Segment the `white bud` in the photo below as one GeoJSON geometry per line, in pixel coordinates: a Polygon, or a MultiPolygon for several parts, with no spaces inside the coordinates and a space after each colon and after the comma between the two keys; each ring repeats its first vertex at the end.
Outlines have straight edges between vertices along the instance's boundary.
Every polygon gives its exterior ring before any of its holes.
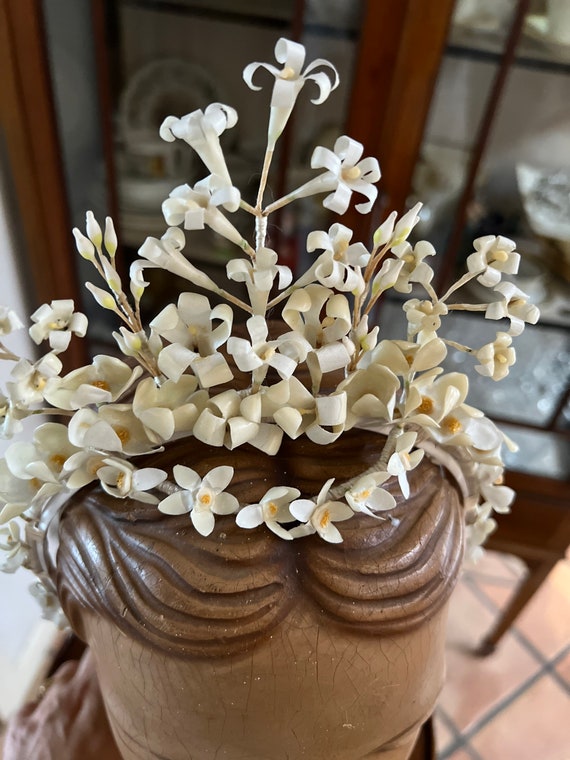
{"type": "Polygon", "coordinates": [[[86,214],[86,227],[87,235],[92,242],[96,248],[100,249],[102,242],[102,233],[101,228],[94,216],[92,211],[88,211],[86,214]]]}
{"type": "Polygon", "coordinates": [[[105,223],[105,227],[104,240],[105,247],[111,258],[114,257],[116,252],[118,243],[113,221],[111,217],[106,217],[105,223]]]}
{"type": "Polygon", "coordinates": [[[94,261],[95,257],[95,250],[91,241],[84,235],[81,232],[78,228],[74,228],[72,232],[75,238],[76,247],[80,255],[85,259],[89,261],[94,261]]]}

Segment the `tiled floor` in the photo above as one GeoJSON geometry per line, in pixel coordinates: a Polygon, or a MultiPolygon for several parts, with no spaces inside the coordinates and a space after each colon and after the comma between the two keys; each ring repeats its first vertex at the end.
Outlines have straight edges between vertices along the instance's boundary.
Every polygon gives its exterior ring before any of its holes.
{"type": "Polygon", "coordinates": [[[452,600],[449,624],[447,655],[447,680],[436,714],[438,760],[570,760],[570,560],[560,561],[492,655],[481,658],[476,655],[477,648],[525,571],[524,565],[514,558],[488,552],[476,567],[466,568],[452,600]]]}

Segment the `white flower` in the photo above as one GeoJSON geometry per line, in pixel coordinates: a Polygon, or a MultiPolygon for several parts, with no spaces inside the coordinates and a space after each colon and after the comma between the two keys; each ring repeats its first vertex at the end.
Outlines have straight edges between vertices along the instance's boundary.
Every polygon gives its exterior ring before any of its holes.
{"type": "Polygon", "coordinates": [[[344,391],[340,390],[329,395],[316,397],[294,376],[272,387],[276,397],[280,398],[280,404],[273,412],[273,418],[279,426],[290,438],[295,439],[304,433],[312,441],[321,445],[331,443],[339,437],[345,428],[347,416],[347,395],[344,391]]]}
{"type": "Polygon", "coordinates": [[[407,499],[411,493],[407,479],[407,472],[415,468],[421,461],[425,452],[420,449],[412,450],[417,438],[417,433],[413,432],[404,432],[396,438],[395,452],[390,456],[387,466],[388,473],[397,477],[403,495],[407,499]]]}
{"type": "Polygon", "coordinates": [[[194,293],[182,293],[178,300],[178,307],[171,303],[149,323],[154,332],[170,341],[171,345],[161,350],[158,356],[158,367],[168,378],[177,382],[189,365],[204,388],[231,381],[233,375],[224,357],[216,351],[230,336],[234,313],[228,304],[220,304],[212,309],[206,296],[194,293]],[[214,320],[221,322],[215,327],[211,326],[214,320]]]}
{"type": "Polygon", "coordinates": [[[194,470],[181,465],[174,465],[173,474],[176,482],[183,490],[177,492],[168,496],[159,503],[158,507],[161,512],[172,515],[178,515],[189,512],[193,525],[200,534],[206,536],[211,534],[215,526],[215,514],[225,515],[236,513],[240,505],[234,496],[224,491],[232,479],[234,472],[233,467],[226,466],[214,467],[202,480],[194,470]]]}
{"type": "Polygon", "coordinates": [[[28,558],[27,546],[21,540],[19,524],[13,519],[6,527],[0,527],[0,572],[11,573],[15,572],[18,568],[25,564],[28,558]]]}
{"type": "Polygon", "coordinates": [[[403,308],[408,322],[408,337],[418,336],[417,340],[421,344],[427,343],[437,337],[436,334],[441,325],[441,316],[448,313],[448,309],[445,303],[438,301],[434,303],[430,300],[410,299],[403,304],[403,308]]]}
{"type": "Polygon", "coordinates": [[[415,373],[433,369],[441,364],[447,355],[447,347],[440,338],[434,338],[422,344],[414,343],[408,341],[388,340],[381,341],[379,345],[372,352],[371,361],[385,366],[397,375],[407,376],[415,373]]]}
{"type": "Polygon", "coordinates": [[[532,304],[528,303],[528,296],[513,284],[509,282],[502,282],[493,289],[502,296],[501,300],[489,304],[484,315],[488,319],[495,319],[508,318],[510,321],[509,335],[517,336],[523,332],[525,323],[535,324],[538,320],[540,315],[539,309],[532,304]]]}
{"type": "Polygon", "coordinates": [[[290,328],[300,334],[315,349],[324,345],[340,341],[347,336],[351,328],[351,314],[350,305],[345,295],[337,294],[319,284],[312,284],[294,291],[283,309],[283,319],[290,328]]]}
{"type": "MultiPolygon", "coordinates": [[[[0,502],[5,502],[0,509],[0,525],[29,511],[36,512],[36,508],[46,499],[61,491],[63,486],[62,466],[67,456],[76,449],[62,441],[61,431],[56,431],[50,442],[49,426],[44,435],[40,428],[35,434],[35,443],[19,441],[11,445],[6,451],[4,459],[0,460],[0,502]],[[48,443],[52,449],[47,448],[48,443]]],[[[45,423],[63,429],[65,434],[65,426],[54,423],[45,423]]]]}
{"type": "Polygon", "coordinates": [[[142,423],[134,414],[130,404],[113,404],[100,407],[97,412],[89,408],[78,410],[71,419],[68,426],[68,434],[70,442],[79,448],[90,448],[98,451],[121,452],[129,456],[138,454],[149,453],[152,449],[152,445],[142,423]]]}
{"type": "Polygon", "coordinates": [[[5,459],[0,459],[0,526],[21,515],[35,503],[42,484],[36,480],[22,480],[13,475],[8,467],[5,459]]]}
{"type": "Polygon", "coordinates": [[[487,235],[479,238],[474,241],[475,252],[467,257],[467,270],[472,273],[481,272],[477,279],[481,284],[487,287],[493,287],[500,282],[502,273],[511,274],[517,274],[521,255],[515,251],[516,245],[512,240],[502,236],[487,235]]]}
{"type": "Polygon", "coordinates": [[[171,439],[175,434],[184,433],[190,433],[196,420],[206,401],[202,393],[196,393],[197,383],[195,376],[184,375],[176,382],[169,379],[158,388],[152,378],[145,378],[138,385],[133,399],[132,408],[133,413],[142,424],[149,439],[157,444],[171,439]]]}
{"type": "Polygon", "coordinates": [[[29,592],[36,600],[40,606],[42,613],[42,618],[54,623],[58,628],[63,629],[69,625],[66,617],[61,608],[57,594],[47,589],[39,580],[29,588],[29,592]]]}
{"type": "Polygon", "coordinates": [[[511,347],[512,337],[507,333],[498,331],[495,341],[482,346],[475,354],[476,357],[481,364],[475,366],[475,370],[480,374],[491,378],[496,381],[503,379],[509,372],[509,367],[515,363],[516,359],[515,349],[511,347]]]}
{"type": "Polygon", "coordinates": [[[23,428],[21,419],[26,416],[26,412],[22,405],[15,404],[13,399],[0,393],[0,438],[7,439],[12,438],[14,434],[21,432],[23,428]]]}
{"type": "Polygon", "coordinates": [[[330,62],[322,59],[317,59],[311,63],[302,71],[306,52],[304,46],[280,37],[275,47],[275,56],[277,61],[284,66],[280,69],[271,64],[255,62],[248,65],[243,72],[243,77],[248,86],[254,90],[262,89],[253,84],[253,75],[260,66],[276,76],[272,94],[270,118],[268,130],[269,148],[272,149],[283,130],[289,118],[298,95],[307,80],[312,80],[318,87],[320,92],[318,97],[311,101],[317,105],[325,101],[332,90],[338,86],[339,81],[336,69],[330,62]],[[327,74],[315,70],[322,67],[329,68],[332,72],[333,76],[332,80],[327,74]]]}
{"type": "Polygon", "coordinates": [[[440,420],[438,428],[429,428],[429,435],[446,446],[463,446],[469,449],[473,448],[482,452],[496,451],[501,445],[504,440],[500,432],[493,422],[484,416],[482,412],[466,404],[460,404],[440,420]]]}
{"type": "Polygon", "coordinates": [[[269,489],[259,503],[245,506],[237,513],[236,522],[241,528],[254,528],[265,523],[269,529],[277,535],[287,540],[293,539],[290,533],[282,527],[280,523],[288,523],[294,520],[289,510],[289,504],[301,494],[298,489],[281,486],[269,489]]]}
{"type": "Polygon", "coordinates": [[[11,309],[5,306],[0,306],[0,336],[11,334],[15,330],[20,329],[24,326],[23,324],[15,312],[11,309]]]}
{"type": "Polygon", "coordinates": [[[31,315],[31,320],[36,323],[29,328],[29,334],[38,346],[43,340],[48,339],[52,350],[58,353],[67,350],[73,333],[83,338],[87,329],[87,317],[79,312],[74,312],[74,303],[72,299],[54,300],[49,304],[44,304],[31,315]]]}
{"type": "Polygon", "coordinates": [[[34,432],[33,443],[21,441],[12,444],[7,450],[5,456],[6,465],[12,475],[22,481],[29,481],[37,493],[33,500],[50,496],[58,492],[63,488],[65,477],[64,465],[68,458],[77,452],[77,448],[68,439],[66,425],[48,422],[41,425],[34,432]]]}
{"type": "Polygon", "coordinates": [[[129,389],[142,372],[140,367],[133,368],[117,358],[105,355],[99,355],[94,357],[92,364],[73,371],[63,377],[48,381],[43,395],[48,402],[59,409],[74,410],[93,404],[109,403],[117,400],[129,389]]]}
{"type": "Polygon", "coordinates": [[[493,510],[499,513],[507,513],[515,497],[515,491],[507,486],[503,485],[503,480],[504,470],[502,466],[496,466],[480,464],[477,470],[477,476],[480,486],[480,492],[485,501],[481,508],[492,507],[493,510]]]}
{"type": "Polygon", "coordinates": [[[484,544],[489,535],[496,529],[497,523],[494,519],[490,517],[490,508],[481,509],[476,520],[471,524],[466,526],[466,540],[468,552],[470,557],[476,560],[481,554],[481,550],[477,548],[484,544]]]}
{"type": "Polygon", "coordinates": [[[238,282],[244,282],[252,296],[251,290],[256,290],[264,292],[269,292],[273,286],[274,280],[278,277],[277,287],[280,291],[292,282],[292,273],[290,267],[277,264],[278,258],[277,253],[271,249],[264,247],[257,249],[255,260],[252,264],[248,259],[231,259],[226,266],[228,279],[238,282]]]}
{"type": "Polygon", "coordinates": [[[63,472],[64,472],[68,489],[73,490],[79,489],[98,478],[97,472],[104,464],[105,454],[93,451],[89,450],[81,450],[68,457],[63,466],[63,472]]]}
{"type": "Polygon", "coordinates": [[[215,177],[210,176],[196,183],[192,188],[187,184],[176,187],[172,190],[168,199],[163,202],[162,207],[164,217],[167,224],[176,227],[183,223],[184,229],[191,230],[203,229],[207,226],[243,249],[247,248],[247,243],[237,229],[229,221],[218,207],[222,206],[231,212],[237,210],[240,201],[238,190],[227,186],[220,186],[215,177]]]}
{"type": "Polygon", "coordinates": [[[388,367],[376,362],[371,362],[366,368],[357,370],[353,372],[337,386],[337,392],[346,392],[348,408],[346,426],[348,430],[360,420],[373,418],[388,421],[392,419],[396,400],[396,395],[400,388],[400,383],[397,377],[388,367]]]}
{"type": "Polygon", "coordinates": [[[322,201],[325,207],[338,214],[343,214],[348,208],[353,192],[361,193],[369,200],[365,203],[358,204],[354,207],[361,213],[369,213],[379,192],[373,183],[379,181],[381,175],[378,162],[375,158],[369,157],[360,160],[363,150],[362,144],[346,136],[341,136],[336,140],[333,151],[321,146],[315,148],[311,160],[311,168],[323,168],[327,171],[306,183],[290,194],[290,198],[301,198],[324,192],[331,193],[322,201]]]}
{"type": "Polygon", "coordinates": [[[20,406],[26,407],[32,404],[39,403],[45,396],[49,382],[54,380],[60,373],[63,365],[55,353],[50,352],[34,363],[30,363],[27,359],[21,359],[13,368],[10,376],[12,380],[6,384],[12,401],[20,406]]]}
{"type": "Polygon", "coordinates": [[[269,367],[275,369],[280,376],[285,379],[290,377],[296,368],[299,361],[303,361],[310,346],[302,337],[292,333],[281,335],[277,339],[268,341],[268,327],[265,319],[260,315],[254,315],[247,320],[246,325],[252,341],[241,338],[233,337],[228,340],[227,347],[229,352],[234,358],[239,369],[244,372],[250,372],[263,369],[257,376],[260,383],[269,367]],[[284,354],[283,349],[292,348],[298,354],[297,359],[284,354]]]}
{"type": "Polygon", "coordinates": [[[375,512],[390,510],[396,506],[396,502],[393,496],[387,491],[379,486],[383,483],[390,477],[389,473],[380,471],[359,478],[346,492],[344,497],[354,512],[361,512],[370,516],[376,516],[375,512]]]}
{"type": "Polygon", "coordinates": [[[371,255],[362,243],[349,244],[353,233],[347,226],[337,223],[331,226],[328,233],[321,231],[314,231],[309,234],[307,240],[307,249],[310,253],[317,249],[323,249],[324,253],[320,255],[314,268],[316,279],[327,288],[354,293],[361,293],[364,288],[364,282],[360,269],[367,264],[371,255]]]}
{"type": "Polygon", "coordinates": [[[198,287],[202,287],[210,291],[218,292],[218,286],[205,274],[191,263],[181,252],[185,242],[184,232],[177,227],[170,227],[160,239],[148,237],[138,251],[140,257],[148,261],[138,263],[139,270],[146,268],[159,268],[188,280],[198,287]]]}
{"type": "Polygon", "coordinates": [[[196,439],[213,446],[224,446],[231,450],[247,442],[270,456],[278,453],[284,431],[270,422],[273,412],[280,403],[278,390],[281,383],[269,387],[261,386],[258,391],[242,397],[236,390],[228,390],[211,398],[194,425],[193,434],[196,439]]]}
{"type": "Polygon", "coordinates": [[[412,288],[411,283],[416,282],[424,284],[431,282],[434,275],[433,269],[423,260],[427,257],[435,255],[436,252],[432,244],[426,241],[420,241],[413,247],[407,242],[403,242],[392,248],[393,252],[402,263],[402,267],[398,270],[397,277],[393,287],[396,291],[404,293],[409,293],[412,288]]]}
{"type": "Polygon", "coordinates": [[[101,483],[102,488],[109,494],[117,498],[131,498],[146,503],[157,504],[159,500],[155,495],[146,492],[155,488],[166,479],[167,475],[165,471],[155,468],[145,468],[137,469],[127,461],[115,458],[107,458],[103,460],[103,465],[97,471],[97,476],[101,483]]]}
{"type": "Polygon", "coordinates": [[[232,107],[219,103],[215,103],[208,105],[204,112],[197,110],[181,118],[169,116],[164,120],[160,128],[160,137],[170,143],[176,138],[182,139],[186,142],[195,150],[211,173],[221,178],[226,185],[231,185],[231,181],[219,140],[219,136],[227,129],[234,127],[238,119],[237,112],[232,107]]]}
{"type": "Polygon", "coordinates": [[[291,536],[296,537],[317,533],[326,541],[332,543],[342,543],[342,537],[334,523],[348,519],[354,515],[353,510],[344,502],[329,500],[328,493],[333,482],[334,477],[324,484],[315,502],[307,499],[299,499],[292,502],[289,508],[293,516],[304,524],[292,529],[291,536]]]}
{"type": "Polygon", "coordinates": [[[461,373],[447,373],[438,377],[434,371],[424,373],[410,383],[407,391],[402,416],[408,423],[412,422],[427,427],[437,426],[442,420],[450,415],[465,401],[468,391],[468,377],[461,373]]]}
{"type": "Polygon", "coordinates": [[[215,352],[217,348],[224,344],[230,335],[233,321],[233,313],[231,307],[227,304],[220,304],[212,309],[208,298],[198,293],[181,293],[176,306],[172,303],[166,307],[150,322],[150,326],[162,337],[173,343],[177,343],[198,352],[201,356],[207,356],[215,352]],[[211,322],[220,320],[220,324],[214,328],[211,322]]]}

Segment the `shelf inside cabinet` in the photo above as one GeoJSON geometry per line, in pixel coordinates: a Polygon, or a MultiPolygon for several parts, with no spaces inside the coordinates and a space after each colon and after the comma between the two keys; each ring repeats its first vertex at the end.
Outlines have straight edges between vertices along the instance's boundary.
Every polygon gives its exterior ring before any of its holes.
{"type": "MultiPolygon", "coordinates": [[[[264,0],[247,0],[237,3],[233,0],[149,0],[121,0],[121,5],[173,14],[206,18],[231,23],[265,27],[287,32],[296,14],[296,3],[292,0],[281,0],[269,3],[264,0]]],[[[303,33],[316,36],[338,37],[356,39],[360,26],[360,3],[355,3],[347,8],[345,12],[325,15],[309,6],[303,18],[303,33]]]]}
{"type": "MultiPolygon", "coordinates": [[[[492,63],[499,63],[503,54],[506,40],[506,33],[505,29],[489,30],[483,30],[455,24],[451,29],[446,52],[450,56],[492,63]]],[[[515,60],[515,65],[519,67],[558,73],[570,73],[570,45],[563,45],[532,34],[528,30],[523,33],[517,49],[515,60]]]]}

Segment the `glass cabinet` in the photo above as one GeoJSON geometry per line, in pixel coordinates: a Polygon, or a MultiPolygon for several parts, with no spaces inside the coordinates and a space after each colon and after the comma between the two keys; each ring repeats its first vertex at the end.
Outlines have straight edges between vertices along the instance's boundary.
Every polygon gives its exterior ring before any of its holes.
{"type": "MultiPolygon", "coordinates": [[[[453,11],[448,38],[412,182],[411,196],[425,201],[423,220],[417,232],[445,252],[439,278],[441,287],[462,267],[476,237],[496,233],[514,239],[523,256],[517,284],[542,311],[539,325],[529,325],[517,345],[517,372],[496,385],[475,375],[471,383],[472,402],[503,423],[520,446],[519,454],[509,455],[508,464],[516,469],[567,480],[570,474],[568,391],[570,380],[570,10],[569,4],[473,0],[458,0],[453,11]]],[[[486,326],[464,315],[454,322],[451,339],[462,335],[467,345],[486,326]]],[[[485,291],[474,281],[468,297],[476,304],[485,291]]],[[[459,370],[473,363],[469,356],[457,355],[453,359],[459,370]]]]}

